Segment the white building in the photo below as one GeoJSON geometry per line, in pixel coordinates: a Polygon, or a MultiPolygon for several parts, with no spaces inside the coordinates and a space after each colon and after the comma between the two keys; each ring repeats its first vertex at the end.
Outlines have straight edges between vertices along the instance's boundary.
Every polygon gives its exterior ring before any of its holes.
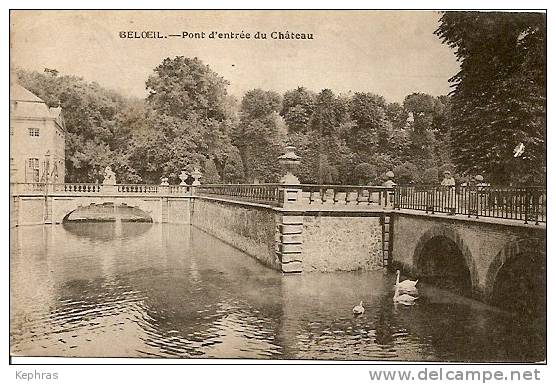
{"type": "Polygon", "coordinates": [[[13,84],[10,88],[10,182],[55,182],[63,183],[65,178],[65,139],[66,131],[61,108],[49,108],[44,101],[26,89],[17,84],[13,84]]]}

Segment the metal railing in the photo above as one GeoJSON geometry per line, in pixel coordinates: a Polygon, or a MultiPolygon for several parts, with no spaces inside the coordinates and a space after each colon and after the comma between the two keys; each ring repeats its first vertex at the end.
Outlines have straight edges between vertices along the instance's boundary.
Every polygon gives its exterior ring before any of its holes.
{"type": "Polygon", "coordinates": [[[239,184],[235,185],[217,184],[201,185],[196,187],[196,195],[201,196],[227,198],[225,199],[259,203],[274,206],[283,206],[285,202],[284,191],[300,191],[299,197],[295,199],[295,204],[320,205],[371,205],[387,206],[393,199],[393,188],[378,186],[329,185],[297,184],[293,185],[279,184],[239,184]]]}
{"type": "Polygon", "coordinates": [[[276,206],[280,206],[280,191],[285,186],[281,184],[209,184],[196,186],[195,193],[200,196],[219,197],[234,200],[252,202],[276,206]]]}
{"type": "Polygon", "coordinates": [[[454,215],[466,215],[470,217],[487,217],[520,220],[526,223],[533,222],[537,224],[541,222],[546,222],[546,187],[500,187],[480,186],[458,187],[430,186],[395,186],[394,205],[396,209],[408,209],[419,210],[432,213],[443,212],[454,215]]]}

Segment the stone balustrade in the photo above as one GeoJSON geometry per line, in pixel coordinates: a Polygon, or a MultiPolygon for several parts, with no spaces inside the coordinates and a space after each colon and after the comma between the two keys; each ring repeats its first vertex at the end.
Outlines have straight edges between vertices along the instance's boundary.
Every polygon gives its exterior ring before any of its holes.
{"type": "Polygon", "coordinates": [[[86,183],[65,183],[61,184],[46,184],[50,188],[50,192],[59,193],[63,192],[68,193],[100,193],[101,191],[102,185],[98,184],[86,183]]]}
{"type": "Polygon", "coordinates": [[[223,198],[230,200],[235,200],[259,203],[272,206],[284,206],[293,204],[300,205],[354,206],[363,205],[370,205],[387,206],[391,204],[394,189],[389,187],[373,186],[333,185],[290,184],[246,184],[230,185],[214,184],[212,185],[203,185],[196,187],[196,195],[201,196],[223,198]]]}
{"type": "Polygon", "coordinates": [[[34,196],[39,195],[104,195],[170,195],[175,196],[190,195],[192,190],[192,186],[159,185],[137,184],[123,184],[107,185],[92,183],[60,183],[56,184],[36,183],[10,183],[10,192],[12,196],[25,195],[30,195],[34,196]]]}
{"type": "Polygon", "coordinates": [[[119,184],[115,185],[118,193],[134,194],[135,193],[151,194],[155,194],[159,193],[159,185],[133,184],[119,184]]]}

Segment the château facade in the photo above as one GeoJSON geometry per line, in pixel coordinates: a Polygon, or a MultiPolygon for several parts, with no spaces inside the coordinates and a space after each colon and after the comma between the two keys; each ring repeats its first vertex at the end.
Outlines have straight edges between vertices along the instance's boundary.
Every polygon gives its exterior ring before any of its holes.
{"type": "Polygon", "coordinates": [[[50,107],[41,99],[28,90],[17,84],[12,84],[10,88],[10,179],[12,183],[24,182],[28,183],[37,182],[63,183],[65,178],[65,140],[66,130],[61,107],[50,107]]]}

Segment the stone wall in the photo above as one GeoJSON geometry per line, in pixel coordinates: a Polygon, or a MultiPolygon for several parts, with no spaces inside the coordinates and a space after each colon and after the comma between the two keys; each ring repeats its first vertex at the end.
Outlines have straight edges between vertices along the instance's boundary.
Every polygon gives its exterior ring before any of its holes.
{"type": "Polygon", "coordinates": [[[185,198],[168,198],[167,202],[168,206],[168,215],[165,221],[164,214],[164,208],[163,210],[162,217],[161,221],[176,224],[191,224],[191,198],[183,199],[185,198]]]}
{"type": "Polygon", "coordinates": [[[45,198],[41,196],[39,197],[21,197],[16,204],[17,208],[17,221],[18,225],[23,222],[26,225],[44,224],[45,220],[45,198]]]}
{"type": "Polygon", "coordinates": [[[205,198],[196,198],[192,204],[191,224],[197,227],[254,257],[271,268],[281,270],[281,264],[277,254],[277,240],[279,236],[279,217],[272,208],[254,204],[231,202],[205,198]]]}
{"type": "Polygon", "coordinates": [[[324,272],[339,271],[368,270],[375,270],[383,267],[382,243],[382,229],[379,216],[353,216],[341,217],[337,216],[307,215],[303,218],[303,272],[316,271],[324,272]]]}
{"type": "Polygon", "coordinates": [[[295,210],[287,210],[254,204],[206,198],[196,198],[193,203],[192,224],[256,258],[268,266],[286,272],[321,272],[371,270],[382,268],[383,264],[382,241],[382,229],[379,213],[344,212],[332,215],[328,212],[295,210]]]}

